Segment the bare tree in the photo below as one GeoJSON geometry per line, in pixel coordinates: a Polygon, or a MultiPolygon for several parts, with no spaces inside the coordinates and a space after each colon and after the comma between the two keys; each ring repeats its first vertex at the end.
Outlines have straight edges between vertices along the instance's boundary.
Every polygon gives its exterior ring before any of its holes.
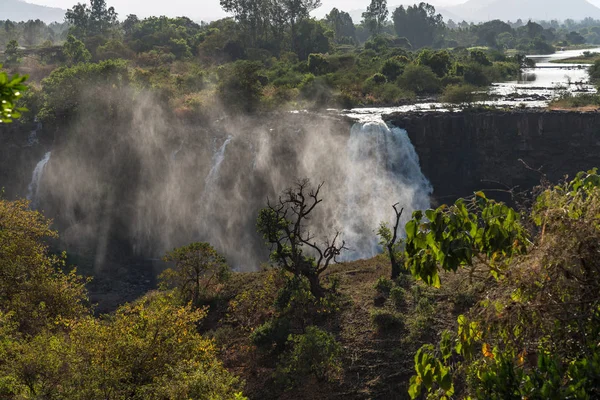
{"type": "Polygon", "coordinates": [[[392,269],[391,278],[394,280],[400,276],[402,268],[402,256],[399,250],[399,245],[402,243],[398,241],[398,230],[400,226],[400,222],[404,209],[398,210],[398,203],[393,205],[393,210],[394,208],[396,218],[393,230],[389,227],[387,223],[381,223],[378,233],[381,239],[380,243],[386,247],[391,261],[392,269]]]}
{"type": "Polygon", "coordinates": [[[316,189],[312,187],[308,178],[297,182],[294,186],[287,189],[283,192],[276,203],[267,202],[267,207],[260,211],[257,226],[271,248],[271,259],[276,262],[280,267],[297,276],[302,276],[307,278],[310,284],[312,294],[318,298],[323,296],[323,289],[320,283],[320,275],[333,263],[337,262],[337,258],[343,250],[347,250],[344,240],[339,245],[340,233],[336,232],[332,240],[326,239],[322,245],[317,244],[314,236],[307,225],[311,218],[311,214],[322,201],[319,195],[324,183],[321,183],[316,189]]]}

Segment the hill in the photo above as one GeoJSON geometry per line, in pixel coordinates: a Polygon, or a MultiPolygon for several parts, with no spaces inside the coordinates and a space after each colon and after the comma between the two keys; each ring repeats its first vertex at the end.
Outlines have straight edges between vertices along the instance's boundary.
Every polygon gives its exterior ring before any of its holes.
{"type": "Polygon", "coordinates": [[[471,21],[486,21],[495,19],[515,21],[519,19],[526,20],[564,20],[568,19],[579,20],[589,17],[599,19],[600,17],[600,8],[596,7],[586,0],[573,0],[569,1],[559,0],[529,0],[525,2],[521,0],[470,0],[465,3],[451,7],[446,7],[449,12],[460,16],[466,20],[471,21]]]}
{"type": "Polygon", "coordinates": [[[2,20],[21,21],[34,20],[38,19],[44,21],[45,23],[58,22],[63,22],[66,10],[59,8],[50,7],[33,4],[18,0],[0,0],[0,9],[2,9],[2,16],[0,17],[2,20]]]}

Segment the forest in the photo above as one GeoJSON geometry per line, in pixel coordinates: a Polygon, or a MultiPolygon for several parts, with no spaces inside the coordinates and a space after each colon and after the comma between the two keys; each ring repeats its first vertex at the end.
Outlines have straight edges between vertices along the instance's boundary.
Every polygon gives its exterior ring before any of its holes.
{"type": "MultiPolygon", "coordinates": [[[[265,200],[249,218],[268,260],[239,272],[212,241],[191,241],[161,254],[165,267],[145,295],[107,311],[90,299],[90,288],[104,273],[74,262],[77,258],[61,245],[63,209],[55,205],[56,222],[28,200],[8,198],[0,191],[0,399],[312,399],[316,398],[481,399],[600,399],[600,224],[600,173],[593,169],[553,183],[540,173],[540,185],[504,204],[481,190],[440,206],[408,213],[403,203],[390,203],[371,240],[378,242],[378,255],[371,259],[348,260],[353,244],[326,221],[332,183],[299,176],[265,200]],[[324,230],[326,240],[314,238],[324,230]]],[[[600,21],[491,21],[479,24],[445,20],[427,3],[389,10],[386,0],[371,0],[359,22],[334,7],[323,20],[311,17],[321,0],[221,0],[221,5],[232,17],[207,23],[184,18],[121,16],[103,0],[92,0],[69,8],[62,23],[0,21],[1,69],[0,73],[1,135],[29,134],[24,127],[40,123],[52,136],[52,143],[67,150],[91,146],[95,153],[82,154],[70,168],[81,168],[83,161],[110,165],[109,178],[125,192],[139,168],[120,130],[139,121],[132,103],[173,131],[183,121],[201,129],[217,120],[242,118],[281,118],[288,111],[402,105],[433,98],[449,103],[468,103],[483,97],[492,83],[514,80],[533,63],[524,54],[550,54],[561,49],[600,45],[600,21]],[[117,157],[126,161],[110,164],[117,157]]],[[[589,77],[594,84],[600,80],[600,61],[593,61],[589,77]]],[[[249,240],[233,245],[243,259],[249,240]]],[[[76,204],[73,218],[83,219],[85,205],[76,204]]],[[[94,191],[109,193],[107,183],[99,179],[94,191]]],[[[139,135],[139,140],[162,142],[152,135],[139,135]]],[[[281,144],[273,147],[289,158],[281,144]]],[[[600,104],[596,94],[586,99],[600,104]]],[[[193,176],[185,184],[194,190],[193,176]]],[[[119,213],[133,213],[124,206],[119,213]]]]}

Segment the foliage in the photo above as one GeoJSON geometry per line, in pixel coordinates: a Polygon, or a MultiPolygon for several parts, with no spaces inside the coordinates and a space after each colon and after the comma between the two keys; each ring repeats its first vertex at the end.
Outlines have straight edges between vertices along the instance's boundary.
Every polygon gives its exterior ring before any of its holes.
{"type": "Polygon", "coordinates": [[[75,38],[73,35],[69,34],[67,40],[63,46],[63,53],[66,58],[70,64],[73,64],[89,62],[91,59],[91,55],[85,46],[83,42],[75,38]]]}
{"type": "Polygon", "coordinates": [[[241,399],[239,392],[239,381],[230,375],[215,358],[215,350],[211,341],[205,339],[196,332],[196,325],[206,314],[202,311],[173,305],[173,299],[157,294],[148,296],[134,304],[122,306],[111,319],[103,320],[86,317],[70,322],[68,334],[51,335],[45,332],[29,340],[10,343],[6,356],[9,363],[1,367],[6,384],[0,389],[12,396],[83,399],[90,398],[174,399],[185,398],[212,399],[216,398],[241,399]]]}
{"type": "Polygon", "coordinates": [[[316,207],[321,203],[320,193],[323,183],[316,188],[311,187],[309,179],[304,179],[284,191],[275,205],[268,201],[268,207],[260,211],[257,222],[258,230],[271,248],[271,259],[282,268],[297,277],[304,277],[309,281],[312,294],[319,299],[324,294],[318,277],[333,263],[345,248],[345,241],[338,245],[339,232],[332,239],[325,242],[325,247],[318,246],[306,225],[316,207]],[[304,252],[305,247],[312,253],[308,254],[304,252]]]}
{"type": "MultiPolygon", "coordinates": [[[[476,398],[504,399],[509,398],[566,398],[585,399],[598,397],[598,377],[600,354],[595,338],[600,334],[598,262],[595,254],[599,233],[595,217],[600,209],[600,176],[594,170],[580,173],[571,181],[544,190],[533,205],[529,217],[534,226],[535,247],[524,248],[520,242],[525,236],[522,226],[515,222],[516,212],[485,200],[481,195],[476,196],[475,202],[482,202],[477,213],[462,210],[464,202],[451,214],[454,220],[446,220],[444,232],[448,233],[466,249],[472,248],[471,239],[465,240],[466,227],[452,233],[450,227],[461,225],[467,215],[483,230],[480,234],[474,231],[468,236],[484,239],[474,253],[483,256],[479,263],[493,265],[480,279],[488,284],[484,300],[472,308],[468,315],[459,316],[456,331],[445,333],[437,347],[429,345],[422,348],[415,359],[416,374],[411,381],[410,396],[417,399],[423,390],[437,397],[452,396],[456,384],[466,385],[466,394],[476,398]],[[496,221],[491,225],[483,215],[487,209],[490,217],[496,214],[496,221]],[[515,260],[511,255],[520,255],[515,260]]],[[[433,236],[418,244],[432,253],[443,244],[444,239],[433,236]]],[[[433,222],[443,217],[431,213],[427,218],[433,222]]],[[[459,259],[467,259],[469,255],[459,254],[459,259]]],[[[436,231],[434,225],[429,225],[431,233],[436,231]]],[[[412,224],[406,231],[415,231],[412,224]]]]}
{"type": "Polygon", "coordinates": [[[7,73],[1,70],[2,66],[0,63],[0,123],[7,123],[12,122],[12,120],[20,117],[22,112],[27,111],[26,109],[17,107],[16,102],[22,97],[24,92],[28,89],[24,82],[29,78],[26,76],[14,75],[10,78],[7,73]]]}
{"type": "Polygon", "coordinates": [[[403,322],[402,318],[395,313],[385,310],[373,310],[371,313],[371,317],[372,321],[376,328],[379,333],[389,332],[390,331],[399,329],[403,327],[403,322]]]}
{"type": "Polygon", "coordinates": [[[389,279],[384,277],[380,277],[377,281],[375,287],[376,291],[381,294],[388,296],[393,287],[393,282],[389,279]]]}
{"type": "Polygon", "coordinates": [[[253,111],[259,102],[263,94],[262,89],[263,86],[259,78],[259,72],[262,67],[260,63],[240,60],[231,65],[220,70],[220,74],[219,93],[223,103],[231,107],[248,111],[253,111]]]}
{"type": "MultiPolygon", "coordinates": [[[[123,88],[127,86],[130,80],[127,62],[120,60],[109,60],[98,63],[79,64],[71,67],[61,67],[53,71],[47,78],[42,81],[42,108],[38,117],[44,122],[53,122],[76,115],[83,105],[81,100],[85,97],[93,99],[101,98],[118,104],[127,98],[121,93],[116,93],[115,88],[123,88]]],[[[96,103],[93,107],[98,108],[100,104],[96,103]]]]}
{"type": "Polygon", "coordinates": [[[166,254],[163,260],[169,263],[175,263],[174,267],[166,270],[160,275],[162,287],[175,289],[184,303],[191,302],[193,306],[198,306],[204,301],[218,293],[221,286],[230,278],[231,270],[224,258],[208,243],[193,243],[173,250],[166,254]]]}
{"type": "Polygon", "coordinates": [[[487,199],[483,193],[478,192],[471,201],[458,200],[452,207],[442,206],[436,210],[417,211],[413,215],[413,219],[406,224],[406,240],[407,264],[413,275],[419,277],[428,284],[439,287],[441,283],[437,267],[445,271],[456,271],[460,267],[474,267],[474,258],[486,264],[492,275],[498,278],[503,274],[501,266],[505,261],[525,252],[528,241],[528,234],[521,224],[519,214],[506,205],[487,199]]]}
{"type": "Polygon", "coordinates": [[[440,82],[438,76],[427,66],[421,66],[413,64],[409,64],[406,68],[402,76],[398,79],[400,84],[405,88],[419,94],[432,94],[437,93],[440,89],[440,82]]]}
{"type": "Polygon", "coordinates": [[[10,316],[18,331],[27,334],[34,334],[46,329],[54,329],[61,324],[63,319],[71,319],[85,316],[88,311],[85,305],[87,298],[84,286],[85,282],[74,270],[63,274],[62,269],[65,265],[65,255],[50,255],[48,247],[44,242],[57,236],[50,228],[51,221],[45,218],[39,212],[29,210],[27,201],[20,200],[12,202],[0,199],[0,284],[0,312],[10,316]]]}
{"type": "Polygon", "coordinates": [[[444,90],[442,97],[443,102],[458,104],[471,103],[475,100],[475,91],[477,90],[474,86],[468,85],[448,85],[444,90]]]}
{"type": "Polygon", "coordinates": [[[405,289],[399,286],[396,286],[391,289],[390,294],[390,298],[392,302],[397,309],[399,309],[405,306],[406,302],[406,293],[405,289]]]}
{"type": "Polygon", "coordinates": [[[341,372],[341,358],[342,348],[336,341],[334,336],[314,326],[309,326],[304,334],[296,335],[291,335],[288,340],[288,345],[291,349],[282,355],[276,374],[280,381],[283,381],[289,387],[293,386],[309,376],[314,376],[320,381],[333,381],[341,372]]]}
{"type": "Polygon", "coordinates": [[[387,0],[372,0],[366,11],[362,15],[363,20],[363,24],[370,30],[371,34],[375,35],[380,34],[389,14],[387,7],[387,0]]]}
{"type": "Polygon", "coordinates": [[[405,9],[403,5],[399,7],[393,12],[392,18],[396,34],[400,37],[406,37],[415,48],[419,48],[433,45],[436,35],[443,26],[443,19],[441,15],[436,13],[435,8],[429,4],[422,2],[418,5],[409,6],[405,9]]]}
{"type": "Polygon", "coordinates": [[[13,39],[6,46],[6,48],[4,54],[6,59],[6,63],[9,65],[15,64],[19,62],[19,45],[17,41],[13,39]]]}
{"type": "Polygon", "coordinates": [[[65,20],[72,25],[72,33],[79,38],[85,38],[89,36],[106,35],[117,23],[117,14],[113,7],[107,8],[106,0],[90,0],[90,5],[79,3],[72,8],[66,11],[65,20]]]}

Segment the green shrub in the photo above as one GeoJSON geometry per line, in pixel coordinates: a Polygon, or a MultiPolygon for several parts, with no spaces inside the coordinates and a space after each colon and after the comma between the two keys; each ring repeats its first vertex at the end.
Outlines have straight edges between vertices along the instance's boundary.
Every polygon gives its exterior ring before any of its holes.
{"type": "Polygon", "coordinates": [[[341,358],[342,348],[333,335],[316,327],[312,326],[307,328],[304,334],[290,336],[288,342],[290,349],[285,353],[281,357],[277,367],[276,374],[277,380],[288,387],[292,387],[299,383],[310,376],[314,376],[320,381],[332,381],[339,376],[342,370],[342,363],[341,358]]]}
{"type": "Polygon", "coordinates": [[[398,82],[402,88],[412,91],[418,94],[431,94],[438,93],[440,89],[440,82],[438,76],[429,67],[420,65],[409,64],[406,68],[402,76],[398,80],[398,82]]]}
{"type": "Polygon", "coordinates": [[[377,281],[375,285],[375,288],[379,294],[382,294],[388,296],[390,293],[393,287],[393,282],[389,279],[384,277],[380,277],[377,281]]]}
{"type": "Polygon", "coordinates": [[[395,307],[399,309],[400,308],[404,307],[406,304],[406,292],[403,288],[396,286],[390,291],[390,298],[392,301],[395,307]]]}
{"type": "Polygon", "coordinates": [[[444,102],[456,104],[467,103],[472,103],[475,99],[475,93],[476,88],[470,85],[450,85],[445,88],[442,97],[442,101],[444,102]]]}
{"type": "Polygon", "coordinates": [[[256,328],[250,336],[251,341],[258,347],[266,350],[281,349],[285,344],[290,333],[290,321],[286,318],[279,318],[271,320],[256,328]]]}
{"type": "Polygon", "coordinates": [[[310,54],[308,58],[308,71],[316,75],[321,75],[326,74],[329,70],[330,64],[326,57],[322,54],[310,54]]]}
{"type": "Polygon", "coordinates": [[[393,330],[402,328],[405,325],[401,317],[395,313],[385,310],[380,310],[378,309],[371,312],[371,319],[377,331],[381,333],[386,332],[393,330]]]}
{"type": "Polygon", "coordinates": [[[401,76],[404,71],[405,65],[396,59],[387,59],[384,63],[381,69],[381,73],[386,77],[388,81],[393,82],[400,76],[401,76]]]}

